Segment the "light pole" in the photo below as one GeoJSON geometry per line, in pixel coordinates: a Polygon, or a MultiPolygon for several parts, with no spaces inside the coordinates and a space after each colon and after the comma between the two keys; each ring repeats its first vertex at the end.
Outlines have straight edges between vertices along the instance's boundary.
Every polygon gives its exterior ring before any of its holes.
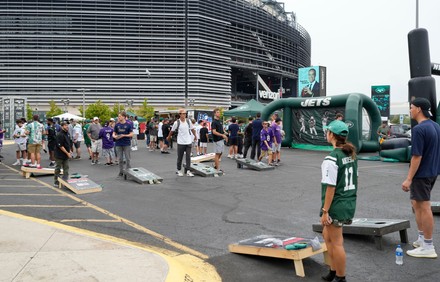
{"type": "Polygon", "coordinates": [[[83,93],[82,106],[82,116],[84,120],[85,118],[85,92],[88,91],[86,92],[90,91],[90,89],[80,88],[76,90],[83,93]]]}
{"type": "Polygon", "coordinates": [[[68,99],[62,99],[61,101],[64,105],[64,113],[67,113],[67,108],[70,103],[70,100],[68,99]]]}
{"type": "Polygon", "coordinates": [[[127,107],[130,108],[132,107],[134,102],[133,99],[127,99],[126,102],[127,107]]]}

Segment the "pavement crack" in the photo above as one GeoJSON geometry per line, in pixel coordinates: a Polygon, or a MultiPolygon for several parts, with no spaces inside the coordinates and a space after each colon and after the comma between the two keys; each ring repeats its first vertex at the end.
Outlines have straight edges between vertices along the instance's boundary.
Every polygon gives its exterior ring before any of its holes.
{"type": "Polygon", "coordinates": [[[17,273],[11,281],[16,281],[17,277],[21,274],[28,265],[38,254],[44,248],[54,235],[57,231],[58,230],[54,230],[47,240],[43,243],[41,247],[33,254],[25,264],[17,273]]]}

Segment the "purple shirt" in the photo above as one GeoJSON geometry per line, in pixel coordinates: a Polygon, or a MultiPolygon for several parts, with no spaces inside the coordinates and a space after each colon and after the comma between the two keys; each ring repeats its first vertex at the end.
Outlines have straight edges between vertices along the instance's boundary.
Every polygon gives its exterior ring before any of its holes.
{"type": "Polygon", "coordinates": [[[112,128],[107,126],[102,128],[99,133],[99,138],[103,139],[102,140],[102,148],[105,149],[110,149],[114,147],[114,143],[112,135],[113,134],[113,130],[112,128]]]}
{"type": "Polygon", "coordinates": [[[260,144],[261,150],[263,150],[267,151],[269,147],[270,149],[272,146],[273,133],[270,127],[266,129],[263,128],[260,133],[260,144]],[[267,144],[263,141],[267,141],[268,146],[265,145],[267,144]]]}
{"type": "Polygon", "coordinates": [[[274,138],[278,144],[280,144],[282,140],[281,130],[281,126],[277,125],[279,124],[273,123],[271,126],[271,127],[273,134],[274,138]]]}

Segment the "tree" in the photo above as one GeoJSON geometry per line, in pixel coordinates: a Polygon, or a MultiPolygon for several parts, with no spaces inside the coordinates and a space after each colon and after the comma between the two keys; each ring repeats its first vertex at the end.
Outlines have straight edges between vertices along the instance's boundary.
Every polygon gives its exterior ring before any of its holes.
{"type": "Polygon", "coordinates": [[[147,119],[147,121],[154,117],[154,107],[148,105],[147,99],[145,97],[144,101],[141,106],[136,112],[137,116],[143,117],[147,119]]]}
{"type": "Polygon", "coordinates": [[[115,103],[112,108],[111,111],[111,117],[117,117],[120,111],[125,111],[125,109],[124,105],[119,103],[115,103]]]}
{"type": "Polygon", "coordinates": [[[86,107],[85,117],[89,119],[92,119],[93,117],[97,117],[102,121],[108,121],[111,117],[111,111],[109,106],[101,102],[101,100],[98,100],[98,102],[93,104],[89,104],[87,108],[86,107]]]}
{"type": "Polygon", "coordinates": [[[28,121],[32,120],[33,115],[33,111],[30,105],[30,104],[27,103],[26,106],[26,118],[28,121]]]}
{"type": "Polygon", "coordinates": [[[54,100],[51,100],[49,103],[50,107],[49,111],[46,114],[47,117],[53,117],[62,114],[63,112],[61,108],[57,106],[54,100]]]}

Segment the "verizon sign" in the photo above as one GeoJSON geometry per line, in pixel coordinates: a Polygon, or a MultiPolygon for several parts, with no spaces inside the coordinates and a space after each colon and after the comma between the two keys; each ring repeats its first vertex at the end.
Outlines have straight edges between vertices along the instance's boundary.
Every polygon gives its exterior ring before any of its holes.
{"type": "Polygon", "coordinates": [[[278,92],[273,92],[261,90],[259,92],[259,97],[263,99],[267,99],[276,100],[280,98],[280,93],[278,92]]]}

